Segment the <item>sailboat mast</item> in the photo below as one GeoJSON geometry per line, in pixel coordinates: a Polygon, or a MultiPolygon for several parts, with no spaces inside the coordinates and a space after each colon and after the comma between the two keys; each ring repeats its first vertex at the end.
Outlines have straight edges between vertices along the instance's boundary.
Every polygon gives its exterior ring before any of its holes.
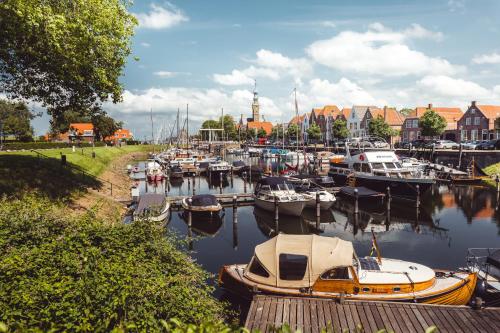
{"type": "Polygon", "coordinates": [[[187,147],[189,150],[189,104],[186,104],[186,135],[187,147]]]}
{"type": "Polygon", "coordinates": [[[177,127],[176,132],[176,136],[177,148],[179,148],[179,139],[180,141],[179,132],[179,121],[180,109],[178,108],[176,123],[177,127]]]}
{"type": "Polygon", "coordinates": [[[153,116],[152,112],[152,108],[150,108],[150,115],[151,125],[152,137],[153,153],[154,155],[155,150],[154,133],[153,116]]]}
{"type": "Polygon", "coordinates": [[[296,144],[297,148],[296,149],[298,155],[299,145],[299,134],[300,130],[299,123],[300,123],[299,120],[298,108],[296,92],[296,88],[295,86],[294,91],[295,108],[297,123],[296,140],[296,144]]]}

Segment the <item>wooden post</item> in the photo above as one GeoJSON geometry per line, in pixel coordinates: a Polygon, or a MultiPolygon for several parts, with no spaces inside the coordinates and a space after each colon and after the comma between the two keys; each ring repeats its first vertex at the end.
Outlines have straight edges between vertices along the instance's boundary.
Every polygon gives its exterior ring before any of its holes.
{"type": "Polygon", "coordinates": [[[416,185],[417,197],[416,206],[417,208],[420,207],[420,188],[418,184],[416,185]]]}
{"type": "Polygon", "coordinates": [[[63,165],[63,166],[67,164],[67,162],[66,155],[61,154],[61,165],[63,165]]]}
{"type": "MultiPolygon", "coordinates": [[[[192,223],[192,211],[189,209],[188,212],[188,225],[191,229],[192,223]]],[[[189,208],[190,208],[192,204],[192,199],[190,198],[186,201],[188,201],[188,204],[189,208]]]]}
{"type": "Polygon", "coordinates": [[[219,183],[220,194],[222,194],[223,190],[222,191],[223,187],[223,183],[222,185],[223,180],[223,176],[222,172],[218,174],[220,175],[219,176],[220,184],[219,183]]]}
{"type": "Polygon", "coordinates": [[[316,217],[320,217],[321,215],[320,199],[320,195],[319,192],[316,192],[316,217]]]}
{"type": "Polygon", "coordinates": [[[319,161],[320,165],[320,171],[323,171],[323,166],[322,159],[321,157],[319,161]]]}
{"type": "Polygon", "coordinates": [[[110,183],[110,187],[111,197],[113,194],[113,183],[110,183]]]}
{"type": "Polygon", "coordinates": [[[252,180],[252,164],[250,161],[249,168],[249,181],[251,184],[252,180]]]}
{"type": "Polygon", "coordinates": [[[244,187],[244,193],[247,193],[247,185],[246,176],[243,177],[244,187]]]}
{"type": "Polygon", "coordinates": [[[274,199],[274,203],[275,217],[274,215],[275,221],[275,227],[276,233],[278,233],[279,227],[279,204],[277,196],[275,196],[274,199]]]}
{"type": "Polygon", "coordinates": [[[356,187],[354,190],[355,203],[354,210],[355,215],[356,214],[360,213],[359,212],[358,199],[359,199],[358,190],[356,187]]]}
{"type": "Polygon", "coordinates": [[[495,179],[496,183],[496,187],[497,193],[500,192],[500,178],[498,174],[496,174],[496,178],[495,179]]]}
{"type": "Polygon", "coordinates": [[[462,161],[462,153],[463,147],[461,142],[459,145],[459,158],[458,167],[459,171],[461,169],[462,161]]]}
{"type": "Polygon", "coordinates": [[[387,187],[386,202],[386,208],[387,212],[390,212],[391,208],[391,200],[392,200],[390,187],[387,187]]]}

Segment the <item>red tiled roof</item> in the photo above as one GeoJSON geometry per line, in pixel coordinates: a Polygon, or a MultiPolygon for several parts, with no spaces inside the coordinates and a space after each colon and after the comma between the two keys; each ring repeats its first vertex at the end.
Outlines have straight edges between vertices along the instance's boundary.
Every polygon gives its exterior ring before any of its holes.
{"type": "Polygon", "coordinates": [[[93,131],[94,129],[94,127],[92,123],[71,123],[69,127],[69,129],[75,131],[77,135],[83,135],[84,133],[84,131],[89,131],[87,130],[93,131]]]}
{"type": "Polygon", "coordinates": [[[483,113],[486,118],[493,119],[493,120],[499,117],[500,117],[500,106],[498,105],[476,105],[477,108],[483,113]]]}
{"type": "MultiPolygon", "coordinates": [[[[440,115],[445,118],[445,119],[448,123],[457,121],[463,116],[463,112],[460,108],[456,107],[437,107],[431,106],[431,109],[440,115]]],[[[409,118],[418,117],[418,118],[422,117],[425,112],[429,110],[429,109],[428,105],[427,107],[417,107],[414,112],[412,112],[409,116],[409,118]]]]}
{"type": "Polygon", "coordinates": [[[343,108],[341,112],[340,111],[340,115],[343,115],[346,119],[349,118],[350,115],[352,111],[352,108],[343,108]]]}
{"type": "Polygon", "coordinates": [[[296,116],[291,119],[293,120],[290,120],[289,124],[297,124],[302,122],[306,116],[309,117],[309,114],[304,114],[302,115],[296,116]]]}
{"type": "Polygon", "coordinates": [[[247,128],[252,129],[252,128],[257,130],[261,128],[262,128],[266,131],[267,135],[270,135],[272,131],[272,128],[273,126],[271,122],[248,122],[247,124],[247,128]]]}
{"type": "Polygon", "coordinates": [[[400,126],[403,124],[405,117],[394,108],[387,108],[381,109],[377,108],[375,109],[370,109],[370,112],[373,118],[380,116],[384,118],[385,122],[391,126],[400,126]]]}
{"type": "Polygon", "coordinates": [[[319,115],[323,115],[325,117],[329,116],[333,116],[336,117],[340,112],[339,108],[335,105],[327,105],[323,107],[324,108],[320,111],[319,115]]]}

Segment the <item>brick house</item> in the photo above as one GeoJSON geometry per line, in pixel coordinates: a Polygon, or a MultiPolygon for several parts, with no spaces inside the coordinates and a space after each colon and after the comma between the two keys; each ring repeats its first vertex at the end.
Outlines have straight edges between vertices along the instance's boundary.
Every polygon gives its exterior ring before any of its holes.
{"type": "Polygon", "coordinates": [[[424,137],[427,139],[446,139],[456,141],[457,139],[457,121],[464,115],[461,109],[457,107],[434,107],[431,103],[426,107],[417,107],[407,116],[402,125],[401,130],[401,137],[403,142],[410,142],[417,139],[423,138],[421,135],[421,129],[419,125],[419,120],[427,110],[433,110],[445,119],[447,123],[445,130],[441,136],[432,137],[424,137]]]}
{"type": "Polygon", "coordinates": [[[472,101],[466,112],[463,115],[458,121],[457,126],[457,137],[460,141],[475,140],[488,140],[500,138],[500,134],[497,128],[495,128],[495,119],[500,117],[500,106],[492,105],[477,105],[476,101],[472,101]]]}
{"type": "MultiPolygon", "coordinates": [[[[399,112],[394,108],[390,108],[385,105],[383,109],[377,108],[369,108],[361,122],[361,128],[365,129],[366,133],[369,134],[369,124],[371,120],[381,116],[388,125],[394,130],[398,132],[400,131],[404,121],[405,117],[399,112]]],[[[391,143],[398,142],[400,137],[399,134],[389,138],[391,143]]]]}
{"type": "Polygon", "coordinates": [[[119,129],[111,136],[109,136],[104,139],[106,141],[111,141],[115,143],[115,144],[119,142],[119,141],[123,141],[128,140],[133,138],[133,134],[127,129],[119,129]]]}

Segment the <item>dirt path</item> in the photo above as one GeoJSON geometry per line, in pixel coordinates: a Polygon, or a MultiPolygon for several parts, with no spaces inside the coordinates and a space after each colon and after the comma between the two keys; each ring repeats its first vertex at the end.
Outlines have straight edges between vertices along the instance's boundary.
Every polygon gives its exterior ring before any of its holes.
{"type": "Polygon", "coordinates": [[[135,152],[121,156],[112,162],[107,168],[98,178],[104,180],[102,186],[99,190],[89,189],[87,193],[77,198],[71,206],[72,210],[77,214],[82,214],[87,213],[104,220],[111,224],[120,223],[122,216],[126,213],[127,209],[125,202],[130,200],[132,182],[127,172],[126,168],[128,164],[134,164],[139,161],[146,159],[146,153],[139,153],[135,152]],[[113,183],[111,195],[111,185],[105,181],[113,183]]]}

